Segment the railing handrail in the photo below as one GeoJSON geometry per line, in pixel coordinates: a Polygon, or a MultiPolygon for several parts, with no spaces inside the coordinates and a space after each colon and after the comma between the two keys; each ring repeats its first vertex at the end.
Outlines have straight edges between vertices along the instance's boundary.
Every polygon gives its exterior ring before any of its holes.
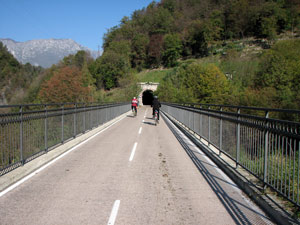
{"type": "Polygon", "coordinates": [[[192,105],[205,106],[210,107],[210,106],[226,108],[246,109],[251,110],[263,111],[276,112],[294,113],[299,113],[300,115],[300,110],[294,109],[287,109],[271,108],[257,107],[245,106],[231,105],[213,104],[194,103],[173,103],[171,104],[186,105],[192,105]]]}
{"type": "Polygon", "coordinates": [[[21,107],[44,106],[54,106],[71,105],[91,105],[95,104],[100,105],[106,105],[113,104],[124,103],[122,102],[61,102],[59,103],[46,103],[28,104],[22,104],[4,105],[0,105],[0,108],[14,108],[21,107]]]}

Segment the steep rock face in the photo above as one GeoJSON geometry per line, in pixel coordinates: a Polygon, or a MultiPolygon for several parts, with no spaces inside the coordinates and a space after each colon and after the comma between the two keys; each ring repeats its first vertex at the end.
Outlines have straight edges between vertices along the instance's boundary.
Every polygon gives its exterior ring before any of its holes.
{"type": "Polygon", "coordinates": [[[36,66],[40,66],[46,68],[50,67],[52,65],[57,63],[66,56],[71,54],[75,54],[77,51],[81,50],[90,51],[91,55],[95,57],[97,53],[91,51],[87,48],[80,45],[73,40],[69,39],[48,39],[32,40],[24,42],[17,42],[11,39],[0,39],[1,42],[7,47],[8,51],[12,53],[15,58],[20,62],[24,64],[29,63],[36,66]]]}

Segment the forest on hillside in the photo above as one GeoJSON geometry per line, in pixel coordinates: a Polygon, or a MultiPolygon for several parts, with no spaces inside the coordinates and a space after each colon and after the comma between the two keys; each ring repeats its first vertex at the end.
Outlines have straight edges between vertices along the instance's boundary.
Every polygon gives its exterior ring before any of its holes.
{"type": "Polygon", "coordinates": [[[102,85],[106,88],[110,88],[117,85],[117,77],[122,76],[128,67],[136,68],[140,70],[144,68],[156,68],[160,66],[171,67],[176,66],[177,59],[197,58],[209,56],[211,54],[216,54],[218,49],[229,41],[251,37],[259,39],[275,40],[277,36],[284,32],[289,31],[293,33],[298,32],[299,36],[300,15],[299,0],[163,0],[160,2],[153,2],[143,9],[134,11],[130,17],[123,17],[118,26],[113,27],[105,34],[103,47],[104,51],[103,56],[98,61],[99,73],[100,75],[98,85],[102,85]],[[111,74],[101,67],[113,58],[119,62],[118,68],[120,69],[119,73],[111,74]]]}
{"type": "Polygon", "coordinates": [[[300,81],[300,39],[300,0],[162,0],[158,2],[153,1],[147,7],[133,12],[130,17],[123,17],[119,25],[109,29],[103,38],[103,54],[95,60],[87,52],[81,51],[66,57],[59,63],[46,70],[28,65],[20,65],[7,50],[2,46],[0,50],[1,87],[2,93],[11,92],[20,86],[24,89],[22,97],[9,97],[9,103],[41,103],[86,101],[125,101],[140,92],[135,82],[139,81],[139,72],[156,69],[169,71],[162,81],[156,94],[164,101],[183,102],[190,102],[258,106],[280,108],[295,108],[300,109],[299,85],[300,81]]]}

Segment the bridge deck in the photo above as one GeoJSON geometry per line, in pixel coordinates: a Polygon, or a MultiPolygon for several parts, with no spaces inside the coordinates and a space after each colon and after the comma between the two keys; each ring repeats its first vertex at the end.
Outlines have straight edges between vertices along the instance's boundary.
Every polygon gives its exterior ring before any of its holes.
{"type": "Polygon", "coordinates": [[[154,126],[151,117],[151,108],[144,106],[139,109],[137,118],[128,116],[119,122],[54,163],[44,170],[0,198],[0,224],[131,224],[198,224],[271,224],[267,217],[245,197],[235,184],[220,171],[190,142],[183,137],[186,146],[190,147],[197,157],[200,164],[196,167],[162,118],[158,126],[154,126]]]}

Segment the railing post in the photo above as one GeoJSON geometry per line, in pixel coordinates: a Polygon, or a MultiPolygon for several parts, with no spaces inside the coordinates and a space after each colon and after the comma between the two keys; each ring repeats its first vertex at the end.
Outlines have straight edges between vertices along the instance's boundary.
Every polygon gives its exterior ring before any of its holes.
{"type": "Polygon", "coordinates": [[[23,150],[23,106],[20,106],[19,113],[20,111],[20,160],[22,165],[24,165],[23,150]]]}
{"type": "MultiPolygon", "coordinates": [[[[222,123],[223,121],[221,117],[220,118],[219,135],[220,133],[219,141],[219,155],[221,155],[222,151],[222,123]]],[[[221,106],[220,111],[220,116],[222,116],[222,113],[223,109],[221,106]]]]}
{"type": "Polygon", "coordinates": [[[44,125],[45,129],[44,133],[45,131],[45,137],[44,135],[45,139],[44,141],[45,143],[45,150],[47,153],[48,147],[48,118],[47,120],[48,114],[47,109],[47,105],[44,105],[45,109],[44,107],[45,111],[45,116],[44,125]]]}
{"type": "Polygon", "coordinates": [[[266,110],[265,117],[266,120],[265,123],[264,142],[264,170],[263,177],[264,185],[264,189],[266,188],[267,178],[268,162],[268,155],[269,139],[268,135],[269,136],[268,126],[269,124],[268,120],[269,116],[269,112],[267,111],[266,110]]]}
{"type": "Polygon", "coordinates": [[[64,104],[62,104],[62,110],[61,125],[61,135],[62,133],[61,140],[62,145],[64,142],[64,104]]]}
{"type": "Polygon", "coordinates": [[[240,159],[240,121],[239,123],[240,119],[240,108],[238,108],[237,113],[238,113],[238,117],[237,132],[236,137],[237,135],[236,150],[236,168],[238,167],[240,159]]]}

